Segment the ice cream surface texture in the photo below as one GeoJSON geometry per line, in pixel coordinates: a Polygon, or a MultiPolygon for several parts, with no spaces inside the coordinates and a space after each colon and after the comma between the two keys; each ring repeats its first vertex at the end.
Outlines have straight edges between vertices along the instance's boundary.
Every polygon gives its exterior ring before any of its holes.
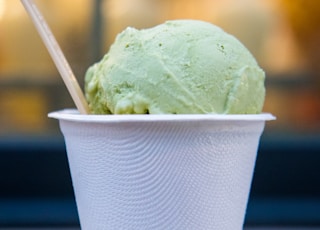
{"type": "Polygon", "coordinates": [[[211,23],[195,20],[175,20],[147,29],[139,30],[129,27],[117,36],[109,51],[100,62],[96,63],[88,69],[85,78],[85,92],[92,113],[99,114],[204,114],[208,113],[229,114],[254,114],[261,113],[265,96],[265,73],[258,65],[251,53],[234,37],[211,23]]]}

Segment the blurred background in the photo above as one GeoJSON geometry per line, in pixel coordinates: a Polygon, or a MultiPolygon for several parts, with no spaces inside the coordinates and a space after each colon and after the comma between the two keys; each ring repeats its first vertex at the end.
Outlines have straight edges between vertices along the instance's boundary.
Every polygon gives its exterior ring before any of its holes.
{"type": "MultiPolygon", "coordinates": [[[[246,226],[320,226],[320,49],[320,1],[314,0],[136,0],[35,0],[57,39],[82,87],[85,70],[106,53],[118,33],[128,26],[139,28],[148,28],[171,19],[200,19],[214,23],[235,36],[246,45],[266,72],[266,84],[267,92],[264,110],[275,115],[278,120],[267,123],[266,130],[262,136],[246,219],[246,226]]],[[[19,0],[0,0],[0,227],[39,226],[78,226],[78,221],[64,144],[57,121],[47,118],[48,112],[65,108],[75,107],[43,43],[19,0]]]]}

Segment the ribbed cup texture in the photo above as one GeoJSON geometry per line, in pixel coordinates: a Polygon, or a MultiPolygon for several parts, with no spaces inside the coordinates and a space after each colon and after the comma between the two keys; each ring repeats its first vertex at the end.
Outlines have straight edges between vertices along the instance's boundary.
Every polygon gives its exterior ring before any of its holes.
{"type": "Polygon", "coordinates": [[[242,230],[259,140],[264,126],[264,121],[190,121],[122,122],[88,122],[60,120],[60,126],[65,138],[75,195],[82,229],[99,230],[109,229],[114,230],[156,230],[160,229],[171,230],[242,230]]]}

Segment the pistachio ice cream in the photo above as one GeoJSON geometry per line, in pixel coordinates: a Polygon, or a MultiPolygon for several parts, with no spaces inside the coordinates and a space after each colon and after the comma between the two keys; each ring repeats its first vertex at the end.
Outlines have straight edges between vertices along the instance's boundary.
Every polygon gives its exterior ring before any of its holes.
{"type": "Polygon", "coordinates": [[[92,113],[99,114],[205,114],[209,113],[220,114],[256,114],[261,113],[265,96],[265,73],[259,66],[253,56],[241,42],[215,25],[206,22],[194,20],[172,20],[152,28],[139,30],[129,27],[119,34],[108,52],[102,60],[89,68],[85,77],[85,93],[92,113]]]}

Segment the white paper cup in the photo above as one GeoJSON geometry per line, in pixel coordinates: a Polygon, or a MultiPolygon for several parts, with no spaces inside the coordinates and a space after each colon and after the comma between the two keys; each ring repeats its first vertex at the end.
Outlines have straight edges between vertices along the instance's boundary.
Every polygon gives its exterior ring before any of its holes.
{"type": "Polygon", "coordinates": [[[160,229],[173,230],[242,230],[259,140],[264,127],[265,121],[275,119],[271,114],[247,115],[80,115],[74,109],[49,113],[49,117],[59,119],[62,132],[65,140],[77,206],[82,229],[141,230],[147,229],[152,230],[160,229]]]}

